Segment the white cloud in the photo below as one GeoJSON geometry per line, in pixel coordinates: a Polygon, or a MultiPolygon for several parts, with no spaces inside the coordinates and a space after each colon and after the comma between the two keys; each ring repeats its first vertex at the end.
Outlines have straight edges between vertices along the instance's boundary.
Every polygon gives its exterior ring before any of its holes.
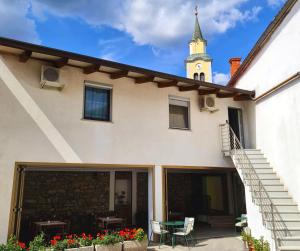
{"type": "Polygon", "coordinates": [[[287,0],[267,0],[268,5],[274,7],[276,7],[280,5],[286,1],[287,0]]]}
{"type": "Polygon", "coordinates": [[[224,85],[228,83],[226,82],[228,82],[230,78],[230,74],[228,73],[213,72],[213,81],[214,83],[224,85]]]}
{"type": "MultiPolygon", "coordinates": [[[[66,0],[62,1],[46,0],[27,0],[31,1],[33,14],[37,17],[41,18],[46,18],[48,13],[61,17],[78,18],[95,27],[100,27],[105,24],[125,32],[132,36],[134,42],[140,45],[148,44],[159,47],[181,44],[186,41],[191,37],[194,26],[194,18],[193,10],[198,0],[153,0],[149,1],[137,0],[112,0],[108,1],[90,0],[87,5],[85,0],[66,0]]],[[[237,23],[255,20],[261,8],[255,5],[252,9],[246,10],[241,10],[241,5],[249,0],[202,0],[199,16],[202,29],[206,36],[225,32],[229,29],[235,27],[237,23]]]]}
{"type": "Polygon", "coordinates": [[[27,15],[30,6],[27,0],[0,0],[0,36],[12,38],[35,43],[40,43],[39,37],[36,31],[36,26],[34,20],[30,19],[27,15]]]}

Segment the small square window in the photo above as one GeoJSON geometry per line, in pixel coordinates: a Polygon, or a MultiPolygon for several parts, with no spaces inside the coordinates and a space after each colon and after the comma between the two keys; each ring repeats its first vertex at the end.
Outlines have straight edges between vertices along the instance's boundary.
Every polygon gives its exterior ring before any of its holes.
{"type": "Polygon", "coordinates": [[[175,129],[190,129],[190,124],[189,119],[190,121],[189,109],[190,103],[188,100],[170,97],[169,100],[169,127],[175,129]]]}
{"type": "Polygon", "coordinates": [[[84,98],[85,96],[84,105],[84,119],[87,119],[103,121],[111,121],[111,96],[112,90],[111,88],[99,87],[89,85],[85,85],[85,91],[84,98]]]}

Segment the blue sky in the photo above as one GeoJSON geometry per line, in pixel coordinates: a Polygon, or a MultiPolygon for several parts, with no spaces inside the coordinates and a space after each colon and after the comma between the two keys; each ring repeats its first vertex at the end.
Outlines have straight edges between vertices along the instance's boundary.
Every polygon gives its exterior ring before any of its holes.
{"type": "Polygon", "coordinates": [[[178,75],[185,76],[184,60],[188,54],[188,43],[191,37],[194,26],[194,6],[199,5],[199,18],[202,31],[208,42],[208,52],[213,58],[214,83],[225,83],[228,79],[229,66],[228,58],[238,56],[245,57],[266,27],[271,21],[285,1],[281,0],[163,0],[60,0],[0,0],[0,35],[84,54],[178,75]]]}

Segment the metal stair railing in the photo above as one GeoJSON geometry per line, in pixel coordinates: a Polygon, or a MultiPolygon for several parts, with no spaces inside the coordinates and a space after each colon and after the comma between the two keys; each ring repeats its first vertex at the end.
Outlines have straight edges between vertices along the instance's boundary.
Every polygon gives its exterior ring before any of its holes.
{"type": "Polygon", "coordinates": [[[228,123],[219,125],[221,129],[222,149],[223,152],[228,152],[232,158],[236,166],[236,168],[240,170],[245,184],[250,187],[250,191],[252,195],[252,202],[259,206],[264,226],[266,227],[267,221],[271,222],[271,229],[273,236],[275,244],[276,250],[278,250],[279,241],[282,237],[291,236],[291,234],[277,209],[261,181],[253,165],[247,155],[241,143],[235,134],[233,130],[228,123]]]}

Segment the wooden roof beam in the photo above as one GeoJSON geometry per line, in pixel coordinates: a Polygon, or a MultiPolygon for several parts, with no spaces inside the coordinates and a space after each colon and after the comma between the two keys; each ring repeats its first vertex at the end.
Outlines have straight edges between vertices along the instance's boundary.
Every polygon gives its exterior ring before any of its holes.
{"type": "Polygon", "coordinates": [[[218,93],[215,95],[219,98],[229,98],[234,97],[238,94],[234,93],[218,93]]]}
{"type": "Polygon", "coordinates": [[[168,87],[177,86],[178,81],[174,80],[175,81],[165,82],[157,82],[158,89],[159,88],[164,88],[168,87]]]}
{"type": "Polygon", "coordinates": [[[99,71],[100,65],[98,64],[94,64],[89,66],[88,66],[84,68],[83,69],[84,74],[89,74],[99,71]]]}
{"type": "Polygon", "coordinates": [[[126,77],[128,76],[128,72],[130,71],[126,70],[120,70],[122,71],[113,72],[115,73],[110,73],[110,78],[113,79],[117,79],[121,78],[126,77]]]}
{"type": "Polygon", "coordinates": [[[149,82],[153,82],[153,81],[155,77],[151,76],[147,76],[149,77],[141,77],[135,78],[135,83],[137,84],[141,84],[149,82]]]}
{"type": "Polygon", "coordinates": [[[243,101],[252,100],[251,96],[246,94],[238,94],[233,98],[235,102],[236,101],[243,101]]]}
{"type": "Polygon", "coordinates": [[[216,94],[219,92],[219,89],[204,90],[201,90],[201,88],[198,92],[199,95],[203,95],[216,94]]]}
{"type": "Polygon", "coordinates": [[[179,91],[187,91],[198,90],[200,87],[200,85],[192,85],[188,86],[181,86],[179,87],[179,91]]]}
{"type": "Polygon", "coordinates": [[[58,68],[60,68],[68,64],[68,58],[63,57],[55,61],[54,62],[54,66],[58,68]]]}
{"type": "Polygon", "coordinates": [[[26,50],[21,54],[20,53],[19,60],[19,61],[24,63],[28,61],[32,54],[32,51],[26,50]]]}

